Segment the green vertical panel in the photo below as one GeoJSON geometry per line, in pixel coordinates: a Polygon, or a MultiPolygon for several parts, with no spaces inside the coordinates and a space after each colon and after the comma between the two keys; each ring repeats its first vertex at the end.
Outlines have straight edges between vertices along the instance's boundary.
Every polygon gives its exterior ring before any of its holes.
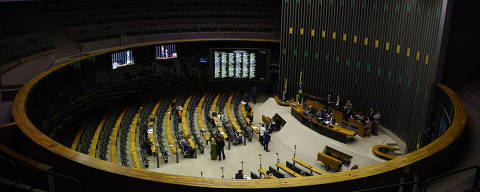
{"type": "Polygon", "coordinates": [[[377,8],[378,1],[377,3],[377,1],[373,1],[373,9],[376,10],[377,8]]]}
{"type": "Polygon", "coordinates": [[[411,4],[407,4],[406,6],[406,10],[407,14],[410,14],[411,12],[412,7],[411,4]]]}
{"type": "Polygon", "coordinates": [[[345,62],[348,68],[350,65],[350,59],[348,57],[345,61],[345,62]]]}
{"type": "Polygon", "coordinates": [[[387,79],[388,77],[388,79],[392,79],[392,72],[390,71],[388,71],[387,79]]]}
{"type": "Polygon", "coordinates": [[[341,0],[340,3],[341,7],[343,7],[345,3],[345,0],[341,0]]]}
{"type": "Polygon", "coordinates": [[[355,0],[351,0],[351,5],[353,9],[355,6],[355,0]]]}
{"type": "Polygon", "coordinates": [[[319,5],[323,5],[323,0],[319,0],[319,5]]]}
{"type": "Polygon", "coordinates": [[[421,6],[418,6],[417,9],[417,14],[418,16],[421,15],[422,10],[421,6]]]}
{"type": "Polygon", "coordinates": [[[436,11],[436,17],[439,18],[440,17],[441,9],[442,8],[437,8],[436,11]]]}
{"type": "Polygon", "coordinates": [[[370,72],[371,70],[371,65],[369,64],[367,64],[367,72],[370,72]]]}
{"type": "Polygon", "coordinates": [[[329,0],[329,6],[333,6],[333,0],[329,0]]]}
{"type": "Polygon", "coordinates": [[[400,75],[398,79],[398,83],[401,84],[402,80],[402,76],[400,75]]]}
{"type": "Polygon", "coordinates": [[[297,49],[294,49],[293,52],[293,56],[297,56],[297,49]]]}
{"type": "Polygon", "coordinates": [[[381,75],[382,71],[381,67],[378,67],[377,70],[377,75],[381,75]]]}
{"type": "Polygon", "coordinates": [[[310,5],[311,5],[311,0],[307,0],[307,4],[310,5]]]}
{"type": "Polygon", "coordinates": [[[305,58],[308,57],[309,53],[307,49],[304,53],[304,56],[305,58]]]}
{"type": "Polygon", "coordinates": [[[362,8],[365,9],[366,7],[366,1],[364,0],[362,2],[362,8]]]}
{"type": "Polygon", "coordinates": [[[299,4],[300,2],[300,0],[296,0],[296,4],[299,4]]]}
{"type": "Polygon", "coordinates": [[[411,80],[409,78],[407,81],[407,87],[410,88],[411,84],[411,80]]]}
{"type": "Polygon", "coordinates": [[[283,55],[285,55],[287,54],[287,49],[285,48],[283,48],[283,53],[282,51],[283,55]]]}
{"type": "Polygon", "coordinates": [[[360,61],[357,61],[356,67],[358,70],[361,66],[361,65],[360,61]]]}
{"type": "Polygon", "coordinates": [[[397,3],[396,4],[395,12],[398,13],[400,12],[400,5],[401,4],[397,3]]]}
{"type": "Polygon", "coordinates": [[[385,2],[384,7],[384,11],[388,11],[388,2],[385,2]]]}
{"type": "Polygon", "coordinates": [[[319,58],[319,53],[317,51],[315,54],[315,59],[318,60],[319,58]]]}
{"type": "Polygon", "coordinates": [[[336,56],[335,62],[338,63],[340,63],[340,59],[339,56],[336,56]]]}
{"type": "Polygon", "coordinates": [[[284,3],[287,4],[288,4],[289,0],[284,0],[284,3]]]}
{"type": "Polygon", "coordinates": [[[327,61],[329,61],[330,57],[329,54],[326,54],[325,59],[327,61]]]}
{"type": "Polygon", "coordinates": [[[417,95],[419,93],[420,89],[420,84],[421,83],[417,82],[416,91],[417,95]]]}

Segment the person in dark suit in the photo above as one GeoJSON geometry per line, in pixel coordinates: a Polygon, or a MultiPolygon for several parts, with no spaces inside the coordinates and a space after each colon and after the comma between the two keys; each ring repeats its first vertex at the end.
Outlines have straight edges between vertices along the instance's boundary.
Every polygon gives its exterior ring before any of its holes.
{"type": "Polygon", "coordinates": [[[238,170],[238,171],[235,175],[235,179],[244,179],[243,170],[238,170]]]}
{"type": "Polygon", "coordinates": [[[217,151],[218,157],[220,162],[222,159],[222,155],[224,160],[225,158],[225,151],[224,153],[225,140],[224,140],[222,135],[220,133],[216,135],[217,151]]]}
{"type": "Polygon", "coordinates": [[[255,105],[256,103],[256,98],[257,92],[257,88],[255,85],[251,90],[250,94],[252,98],[252,101],[255,105]]]}
{"type": "Polygon", "coordinates": [[[269,152],[268,146],[271,138],[271,134],[270,131],[266,130],[268,131],[264,131],[263,138],[264,150],[267,152],[269,152]]]}

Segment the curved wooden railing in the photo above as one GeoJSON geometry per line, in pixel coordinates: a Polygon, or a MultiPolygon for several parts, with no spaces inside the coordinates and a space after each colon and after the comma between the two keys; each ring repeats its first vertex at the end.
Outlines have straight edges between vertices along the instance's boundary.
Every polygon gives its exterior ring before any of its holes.
{"type": "Polygon", "coordinates": [[[107,116],[106,114],[101,120],[95,131],[93,138],[92,136],[91,144],[89,148],[89,155],[93,157],[97,156],[96,155],[96,152],[98,140],[100,135],[100,133],[105,123],[107,116]]]}
{"type": "Polygon", "coordinates": [[[111,141],[110,145],[111,153],[110,151],[111,157],[111,162],[116,163],[117,163],[117,140],[119,128],[124,117],[128,109],[124,109],[119,116],[113,128],[112,133],[110,140],[111,141]]]}
{"type": "Polygon", "coordinates": [[[396,158],[396,156],[390,155],[386,153],[381,152],[380,149],[382,148],[390,150],[394,150],[398,149],[398,147],[386,145],[375,145],[372,147],[372,151],[375,155],[384,159],[391,160],[396,158]]]}
{"type": "MultiPolygon", "coordinates": [[[[60,156],[97,169],[122,175],[150,181],[189,186],[228,189],[244,189],[285,188],[318,185],[343,182],[351,180],[355,180],[390,172],[419,162],[445,149],[457,139],[461,134],[465,126],[467,118],[466,112],[460,99],[451,89],[444,85],[437,86],[448,95],[452,103],[454,110],[454,117],[450,126],[441,136],[429,144],[417,150],[390,161],[385,162],[358,169],[339,172],[325,175],[297,178],[287,178],[275,180],[270,179],[264,180],[238,180],[207,178],[184,176],[160,173],[141,169],[134,169],[122,166],[111,162],[100,160],[70,149],[60,144],[47,136],[36,127],[29,119],[26,110],[26,104],[30,91],[34,89],[36,83],[47,76],[51,73],[74,62],[93,56],[114,51],[123,50],[117,48],[78,58],[50,69],[33,78],[17,93],[12,108],[12,114],[18,126],[23,133],[37,144],[46,149],[60,156]]],[[[163,42],[170,43],[178,41],[163,42]]]]}

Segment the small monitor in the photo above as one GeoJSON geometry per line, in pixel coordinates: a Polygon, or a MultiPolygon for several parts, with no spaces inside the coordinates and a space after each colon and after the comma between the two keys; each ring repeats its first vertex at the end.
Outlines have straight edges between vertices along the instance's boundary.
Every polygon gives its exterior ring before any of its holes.
{"type": "Polygon", "coordinates": [[[177,55],[176,48],[175,44],[168,44],[164,45],[161,45],[155,46],[155,52],[156,60],[160,60],[177,58],[177,55]]]}
{"type": "Polygon", "coordinates": [[[112,60],[112,69],[116,69],[117,68],[126,66],[135,64],[134,63],[134,59],[132,50],[125,50],[127,51],[116,52],[111,54],[112,60]]]}
{"type": "Polygon", "coordinates": [[[208,62],[208,58],[203,58],[203,57],[199,59],[199,63],[207,63],[208,62]]]}

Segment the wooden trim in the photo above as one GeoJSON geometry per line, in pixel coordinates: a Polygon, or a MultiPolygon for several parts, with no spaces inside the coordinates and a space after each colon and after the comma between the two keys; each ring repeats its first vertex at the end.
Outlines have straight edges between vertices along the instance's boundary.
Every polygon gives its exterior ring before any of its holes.
{"type": "Polygon", "coordinates": [[[0,151],[1,151],[18,160],[23,162],[24,163],[32,166],[44,171],[49,171],[51,168],[51,166],[50,166],[34,160],[24,155],[17,152],[2,144],[0,144],[0,151]]]}
{"type": "MultiPolygon", "coordinates": [[[[285,178],[277,180],[238,180],[207,178],[175,175],[148,171],[141,169],[134,169],[122,166],[111,162],[105,161],[71,150],[50,138],[40,131],[30,120],[27,115],[25,104],[29,93],[36,83],[49,74],[76,61],[117,50],[122,50],[121,48],[117,48],[98,52],[82,57],[77,58],[52,68],[38,75],[28,82],[18,93],[15,98],[12,108],[12,114],[20,129],[23,133],[37,144],[54,153],[63,157],[94,168],[122,175],[151,181],[182,185],[201,187],[222,188],[241,188],[246,189],[257,188],[277,188],[316,185],[339,182],[367,177],[395,170],[412,164],[428,157],[444,149],[459,137],[463,130],[467,119],[467,114],[459,97],[451,89],[444,85],[438,85],[450,98],[454,107],[455,113],[451,126],[438,138],[431,143],[418,150],[402,156],[393,160],[358,169],[339,172],[325,175],[297,178],[285,178]]],[[[174,43],[180,41],[168,41],[167,43],[174,43]]],[[[228,40],[226,39],[217,39],[220,40],[228,40]]]]}
{"type": "Polygon", "coordinates": [[[106,114],[101,120],[96,129],[93,137],[91,141],[91,144],[89,148],[89,155],[95,158],[96,154],[97,145],[100,134],[101,131],[104,126],[107,116],[106,114]]]}
{"type": "Polygon", "coordinates": [[[187,141],[192,148],[195,149],[196,149],[196,147],[195,143],[191,137],[191,135],[187,125],[187,120],[186,116],[188,109],[189,104],[191,100],[193,97],[193,95],[189,96],[184,104],[183,109],[183,111],[181,115],[182,127],[183,132],[184,136],[185,137],[189,140],[187,141]]]}
{"type": "Polygon", "coordinates": [[[171,125],[170,127],[171,122],[171,118],[170,120],[172,113],[172,107],[171,103],[175,103],[178,98],[179,97],[177,97],[173,99],[169,105],[165,116],[165,132],[167,139],[168,143],[172,153],[175,154],[177,153],[176,144],[174,138],[174,136],[172,136],[171,125]]]}
{"type": "Polygon", "coordinates": [[[208,94],[204,94],[200,100],[198,105],[197,108],[197,118],[198,124],[200,128],[200,129],[203,133],[203,136],[205,139],[207,143],[210,139],[210,137],[205,127],[206,125],[204,123],[202,113],[203,115],[203,105],[206,98],[208,94]]]}
{"type": "Polygon", "coordinates": [[[15,122],[11,122],[9,123],[1,124],[0,126],[0,130],[2,128],[13,127],[17,125],[17,123],[15,122]]]}
{"type": "Polygon", "coordinates": [[[372,147],[372,151],[375,155],[384,159],[391,160],[396,158],[396,157],[382,152],[381,153],[380,148],[384,148],[393,150],[397,149],[396,147],[387,145],[375,145],[372,147]]]}
{"type": "Polygon", "coordinates": [[[232,114],[232,110],[231,105],[232,107],[232,102],[234,94],[233,92],[229,97],[227,101],[226,110],[227,108],[227,114],[232,125],[237,132],[242,132],[239,125],[237,123],[232,114]]]}

